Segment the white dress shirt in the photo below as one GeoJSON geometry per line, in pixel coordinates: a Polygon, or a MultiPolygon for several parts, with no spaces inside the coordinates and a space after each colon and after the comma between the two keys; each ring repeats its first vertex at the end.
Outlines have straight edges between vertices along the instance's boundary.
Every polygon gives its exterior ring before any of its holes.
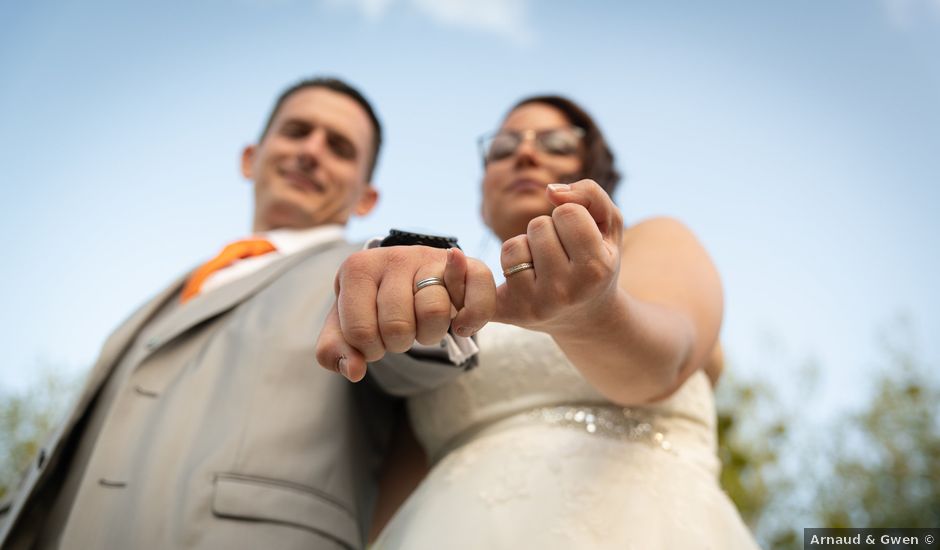
{"type": "Polygon", "coordinates": [[[203,294],[249,275],[282,258],[320,244],[344,239],[344,230],[342,225],[333,224],[304,229],[277,229],[257,234],[252,237],[266,239],[274,245],[276,250],[270,253],[238,260],[228,266],[217,271],[207,277],[201,288],[200,294],[203,294]]]}

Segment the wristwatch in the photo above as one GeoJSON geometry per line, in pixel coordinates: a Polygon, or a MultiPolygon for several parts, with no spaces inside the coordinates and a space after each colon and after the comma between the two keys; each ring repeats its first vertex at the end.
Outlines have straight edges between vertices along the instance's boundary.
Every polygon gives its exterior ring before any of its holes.
{"type": "Polygon", "coordinates": [[[415,233],[395,229],[391,229],[388,235],[379,244],[380,247],[420,245],[438,248],[460,248],[455,237],[439,236],[415,233]]]}

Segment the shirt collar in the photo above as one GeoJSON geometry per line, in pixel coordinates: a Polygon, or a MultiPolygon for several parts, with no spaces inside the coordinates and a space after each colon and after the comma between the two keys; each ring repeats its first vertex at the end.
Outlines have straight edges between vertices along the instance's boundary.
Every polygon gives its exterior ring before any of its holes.
{"type": "Polygon", "coordinates": [[[289,255],[322,243],[344,239],[344,226],[337,224],[329,224],[305,229],[290,229],[286,228],[276,229],[261,233],[259,236],[267,239],[276,247],[278,252],[285,255],[289,255]]]}

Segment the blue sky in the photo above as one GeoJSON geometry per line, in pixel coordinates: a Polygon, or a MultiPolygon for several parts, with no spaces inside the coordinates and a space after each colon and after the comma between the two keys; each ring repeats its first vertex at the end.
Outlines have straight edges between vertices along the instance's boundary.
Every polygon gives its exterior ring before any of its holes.
{"type": "Polygon", "coordinates": [[[278,91],[304,75],[337,74],[360,86],[376,104],[388,135],[375,182],[383,194],[377,211],[349,227],[350,238],[364,238],[398,226],[458,235],[468,251],[497,266],[498,245],[478,220],[480,166],[474,138],[495,126],[509,105],[526,94],[557,91],[579,100],[596,116],[612,142],[626,180],[616,197],[629,222],[660,214],[678,217],[691,226],[714,256],[726,285],[727,309],[723,337],[734,372],[796,388],[801,364],[814,359],[823,369],[824,397],[831,409],[852,404],[866,394],[865,372],[879,360],[878,333],[901,314],[909,319],[920,355],[939,362],[940,226],[940,0],[844,0],[755,3],[412,0],[174,0],[158,3],[60,0],[0,4],[0,163],[0,196],[7,211],[0,224],[8,251],[0,279],[5,294],[0,315],[0,346],[8,352],[0,367],[0,388],[19,389],[29,384],[44,363],[78,374],[90,365],[106,335],[135,307],[175,276],[249,230],[252,195],[237,171],[240,148],[254,139],[278,91]]]}

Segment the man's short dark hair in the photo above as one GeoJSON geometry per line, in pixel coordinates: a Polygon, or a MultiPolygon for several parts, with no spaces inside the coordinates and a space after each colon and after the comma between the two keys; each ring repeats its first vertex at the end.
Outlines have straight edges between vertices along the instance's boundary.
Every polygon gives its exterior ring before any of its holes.
{"type": "Polygon", "coordinates": [[[349,84],[337,78],[329,77],[317,77],[303,80],[284,90],[278,98],[267,120],[259,138],[259,143],[263,140],[270,128],[273,121],[283,104],[290,96],[299,91],[311,88],[324,88],[344,95],[352,99],[364,109],[372,123],[373,133],[372,154],[368,172],[368,179],[371,183],[376,166],[382,141],[382,127],[373,107],[361,92],[349,84]]]}

